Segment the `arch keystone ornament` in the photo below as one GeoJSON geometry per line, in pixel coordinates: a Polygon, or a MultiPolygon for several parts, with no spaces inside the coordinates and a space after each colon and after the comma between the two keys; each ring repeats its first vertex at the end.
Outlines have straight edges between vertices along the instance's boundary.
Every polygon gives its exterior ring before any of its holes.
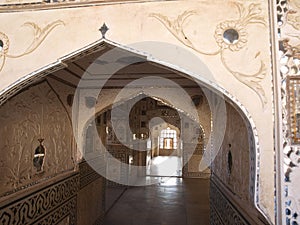
{"type": "Polygon", "coordinates": [[[105,39],[105,36],[107,32],[109,29],[105,23],[103,23],[103,24],[99,30],[101,33],[102,34],[102,38],[105,39]]]}

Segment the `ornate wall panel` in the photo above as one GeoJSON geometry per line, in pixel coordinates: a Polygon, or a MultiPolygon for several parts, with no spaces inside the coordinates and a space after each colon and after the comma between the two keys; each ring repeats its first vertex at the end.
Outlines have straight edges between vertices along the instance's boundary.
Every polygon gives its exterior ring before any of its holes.
{"type": "Polygon", "coordinates": [[[213,181],[210,184],[210,221],[212,225],[248,225],[252,224],[245,220],[245,219],[239,211],[225,196],[213,181]]]}
{"type": "Polygon", "coordinates": [[[122,181],[122,184],[107,180],[107,186],[111,187],[115,187],[124,186],[122,185],[128,183],[129,174],[128,168],[122,164],[119,164],[118,167],[114,164],[110,164],[110,160],[114,161],[114,159],[116,159],[123,163],[128,164],[129,164],[129,155],[133,155],[133,151],[125,146],[124,146],[120,144],[118,144],[113,145],[107,145],[107,148],[108,152],[112,155],[108,156],[107,154],[107,167],[106,171],[110,174],[107,176],[111,177],[118,178],[116,179],[122,181]]]}
{"type": "MultiPolygon", "coordinates": [[[[99,178],[101,178],[101,175],[96,172],[86,161],[84,161],[79,164],[80,182],[80,189],[84,188],[86,186],[94,181],[99,178]]],[[[97,160],[103,161],[103,158],[97,158],[99,159],[94,159],[97,160]]]]}
{"type": "MultiPolygon", "coordinates": [[[[254,181],[255,177],[253,173],[255,174],[255,170],[253,171],[250,170],[250,152],[249,137],[253,134],[248,132],[247,127],[245,122],[241,116],[230,104],[226,104],[227,118],[226,130],[221,148],[212,165],[212,170],[218,178],[224,182],[228,188],[232,190],[239,198],[252,204],[253,204],[253,200],[249,197],[254,195],[254,181]],[[229,154],[231,154],[231,163],[229,158],[229,154]],[[250,191],[252,192],[250,195],[250,191]]],[[[255,163],[251,166],[255,167],[255,163]]]]}
{"type": "Polygon", "coordinates": [[[65,179],[57,182],[39,190],[29,193],[22,197],[10,203],[4,205],[0,203],[0,223],[4,225],[23,224],[43,224],[48,225],[53,224],[57,224],[65,218],[69,216],[69,224],[76,225],[76,212],[77,208],[76,201],[76,196],[78,191],[79,183],[79,176],[75,174],[69,177],[64,177],[65,179]]]}
{"type": "Polygon", "coordinates": [[[277,22],[279,42],[278,56],[280,60],[279,67],[281,78],[281,94],[282,108],[283,146],[281,147],[283,156],[284,181],[282,181],[284,194],[283,204],[285,208],[281,211],[286,215],[282,215],[284,223],[288,225],[295,225],[300,224],[300,218],[299,214],[300,206],[299,183],[300,175],[300,160],[299,133],[300,129],[299,124],[299,105],[300,59],[300,8],[300,2],[295,0],[277,0],[277,22]]]}
{"type": "Polygon", "coordinates": [[[213,173],[210,184],[210,224],[215,225],[259,225],[263,225],[270,224],[252,204],[252,206],[247,203],[244,206],[243,204],[234,193],[230,192],[232,191],[223,185],[225,184],[220,181],[213,173]]]}
{"type": "Polygon", "coordinates": [[[1,125],[0,132],[3,142],[0,143],[0,151],[1,155],[0,166],[0,196],[5,195],[40,181],[70,170],[74,169],[74,146],[71,122],[67,112],[56,93],[47,82],[43,82],[38,85],[34,86],[12,98],[4,105],[0,109],[0,121],[1,125]],[[44,161],[41,171],[36,170],[33,161],[35,154],[35,150],[39,145],[38,139],[44,139],[43,145],[45,149],[44,161]]]}

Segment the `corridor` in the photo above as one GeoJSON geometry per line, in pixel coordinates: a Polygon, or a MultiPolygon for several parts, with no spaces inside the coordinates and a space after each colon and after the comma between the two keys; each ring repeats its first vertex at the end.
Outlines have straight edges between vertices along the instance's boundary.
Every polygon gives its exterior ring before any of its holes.
{"type": "Polygon", "coordinates": [[[109,201],[113,201],[111,195],[117,195],[113,204],[107,203],[110,207],[106,214],[104,224],[107,225],[209,225],[209,179],[198,179],[166,178],[159,177],[159,184],[145,187],[131,187],[124,191],[116,191],[116,188],[108,188],[107,195],[111,197],[106,199],[109,201]]]}

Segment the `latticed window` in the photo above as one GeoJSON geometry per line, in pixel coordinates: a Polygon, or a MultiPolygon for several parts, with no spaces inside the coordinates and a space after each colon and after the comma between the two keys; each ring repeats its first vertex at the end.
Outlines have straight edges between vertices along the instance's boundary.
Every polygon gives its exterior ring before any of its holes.
{"type": "Polygon", "coordinates": [[[161,131],[160,136],[160,145],[159,143],[160,149],[176,149],[177,147],[177,134],[176,130],[173,130],[168,127],[168,128],[161,131]]]}

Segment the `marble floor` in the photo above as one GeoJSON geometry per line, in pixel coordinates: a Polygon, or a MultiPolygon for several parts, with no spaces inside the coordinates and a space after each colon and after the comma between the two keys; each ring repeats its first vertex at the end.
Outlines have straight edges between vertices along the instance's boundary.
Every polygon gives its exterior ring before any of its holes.
{"type": "MultiPolygon", "coordinates": [[[[107,211],[104,223],[106,225],[209,225],[209,179],[195,179],[169,178],[169,179],[160,177],[160,183],[156,185],[141,187],[131,187],[121,192],[110,190],[111,194],[116,193],[120,193],[119,197],[115,197],[114,203],[110,205],[110,209],[107,211]]],[[[110,193],[108,189],[108,194],[110,193]]]]}

